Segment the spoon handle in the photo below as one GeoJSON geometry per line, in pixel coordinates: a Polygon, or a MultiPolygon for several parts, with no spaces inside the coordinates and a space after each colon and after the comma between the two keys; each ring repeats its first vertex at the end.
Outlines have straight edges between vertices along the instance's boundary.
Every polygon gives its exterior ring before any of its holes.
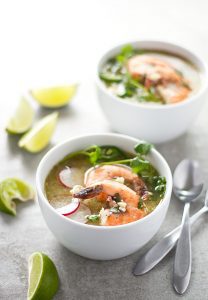
{"type": "Polygon", "coordinates": [[[192,262],[191,253],[191,243],[190,224],[189,215],[190,203],[186,203],[184,209],[184,211],[182,221],[182,227],[180,236],[177,245],[174,266],[173,281],[173,285],[177,293],[182,294],[185,292],[189,284],[191,273],[191,266],[192,262]]]}
{"type": "MultiPolygon", "coordinates": [[[[171,250],[175,245],[178,239],[180,234],[181,226],[178,226],[168,234],[161,240],[158,242],[151,248],[140,258],[135,267],[133,271],[134,276],[135,275],[142,275],[146,273],[155,267],[171,250]]],[[[204,206],[203,208],[202,208],[190,218],[190,221],[191,225],[203,214],[208,211],[208,208],[204,206]]]]}

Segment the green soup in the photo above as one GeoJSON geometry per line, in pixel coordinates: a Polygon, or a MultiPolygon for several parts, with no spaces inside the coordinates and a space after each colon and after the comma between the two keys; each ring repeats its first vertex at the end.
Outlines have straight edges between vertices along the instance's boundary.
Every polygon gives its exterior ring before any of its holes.
{"type": "Polygon", "coordinates": [[[127,153],[113,146],[91,146],[89,148],[70,154],[52,168],[45,181],[45,194],[50,204],[56,209],[66,206],[73,201],[74,197],[72,190],[78,186],[81,191],[88,187],[84,181],[87,170],[90,175],[97,176],[98,181],[89,185],[96,188],[100,184],[103,188],[105,181],[115,190],[115,194],[108,195],[104,193],[104,200],[100,198],[100,194],[91,196],[87,195],[87,199],[83,199],[80,194],[81,199],[79,199],[81,206],[77,211],[66,217],[71,218],[76,221],[80,221],[76,216],[84,208],[88,215],[81,219],[81,222],[93,225],[102,225],[100,218],[101,210],[108,212],[110,219],[122,220],[120,225],[131,221],[131,214],[127,222],[126,219],[126,213],[130,214],[127,210],[131,211],[128,202],[128,193],[133,195],[136,200],[138,196],[138,203],[135,204],[133,209],[136,213],[141,212],[142,217],[152,212],[163,198],[165,193],[166,185],[165,178],[159,175],[156,169],[152,166],[150,162],[144,158],[144,155],[139,153],[135,154],[127,153]],[[127,197],[124,201],[120,195],[120,190],[127,192],[127,197]],[[63,177],[60,176],[65,169],[67,176],[63,177]],[[134,181],[138,182],[137,189],[134,185],[134,181]],[[123,174],[128,177],[125,178],[118,175],[123,174]],[[122,210],[119,205],[127,207],[122,210]],[[108,170],[105,179],[105,175],[106,169],[108,170]],[[99,181],[99,176],[103,177],[99,181]],[[67,184],[63,181],[67,179],[67,184]],[[111,176],[111,169],[112,170],[112,179],[111,176]]]}

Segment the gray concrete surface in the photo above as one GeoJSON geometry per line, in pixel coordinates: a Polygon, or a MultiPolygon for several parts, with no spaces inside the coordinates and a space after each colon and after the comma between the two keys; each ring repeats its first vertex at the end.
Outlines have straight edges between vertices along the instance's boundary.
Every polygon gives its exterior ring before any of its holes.
{"type": "MultiPolygon", "coordinates": [[[[98,55],[107,47],[122,40],[151,37],[174,40],[196,50],[208,60],[208,39],[207,2],[202,0],[198,1],[132,1],[92,1],[89,9],[89,1],[21,1],[0,3],[0,34],[1,38],[0,75],[1,82],[0,93],[1,102],[0,119],[0,179],[13,176],[18,176],[34,184],[35,173],[39,161],[51,146],[71,136],[93,132],[111,132],[111,126],[107,123],[97,105],[93,82],[93,76],[98,55]],[[71,105],[60,110],[60,119],[50,147],[35,156],[17,148],[17,137],[8,137],[4,130],[4,126],[18,100],[18,94],[35,85],[44,85],[65,82],[79,78],[82,83],[76,97],[71,105]]],[[[26,300],[28,274],[27,261],[29,255],[35,251],[43,251],[53,259],[58,269],[61,284],[55,300],[118,300],[158,300],[180,299],[171,286],[174,251],[169,255],[151,272],[141,277],[135,277],[130,273],[138,258],[143,253],[164,235],[180,223],[183,205],[172,197],[167,217],[158,234],[142,249],[133,255],[119,260],[104,262],[88,260],[72,253],[60,245],[47,228],[36,203],[20,204],[17,210],[17,218],[0,213],[0,300],[26,300]]],[[[179,161],[186,157],[197,159],[204,170],[205,187],[208,187],[208,105],[207,105],[185,135],[171,142],[157,147],[165,157],[173,170],[179,161]]],[[[208,244],[207,240],[208,224],[208,216],[203,216],[194,227],[192,232],[193,242],[193,265],[190,286],[183,299],[188,300],[208,300],[208,244]]],[[[36,117],[42,116],[50,111],[34,105],[37,113],[36,117]]],[[[197,211],[202,205],[202,201],[192,205],[192,212],[197,211]]]]}
{"type": "MultiPolygon", "coordinates": [[[[27,260],[30,254],[35,251],[42,251],[48,254],[55,262],[60,275],[61,287],[55,299],[78,299],[82,300],[95,299],[178,299],[171,286],[174,251],[153,270],[149,273],[141,277],[134,277],[131,273],[133,266],[142,253],[173,228],[179,224],[183,207],[181,203],[172,197],[167,217],[160,231],[150,243],[140,251],[128,257],[119,260],[106,262],[92,261],[78,256],[67,250],[59,244],[47,228],[41,215],[37,203],[29,203],[18,206],[16,218],[0,213],[0,299],[25,299],[27,288],[27,260]]],[[[157,147],[165,157],[173,170],[178,162],[185,157],[196,158],[204,169],[206,187],[208,178],[207,143],[207,117],[208,107],[206,106],[195,123],[187,134],[165,145],[161,145],[157,147]]],[[[92,103],[97,109],[97,114],[91,113],[83,102],[83,94],[87,86],[82,85],[75,101],[70,107],[60,110],[60,121],[54,139],[60,139],[61,135],[69,136],[82,133],[95,131],[93,126],[97,123],[96,132],[111,131],[93,99],[92,103]],[[86,121],[87,130],[82,123],[82,117],[87,111],[91,124],[86,121]],[[74,132],[67,133],[67,128],[72,128],[73,123],[74,132]],[[72,121],[68,122],[71,117],[72,121]]],[[[204,216],[193,228],[193,268],[190,287],[183,299],[208,299],[207,287],[208,247],[207,239],[208,221],[208,216],[204,216]]],[[[39,161],[44,153],[33,155],[20,150],[16,146],[17,139],[3,134],[1,141],[1,178],[14,175],[28,180],[34,184],[35,171],[39,161]]],[[[202,206],[202,202],[194,204],[192,208],[193,213],[202,206]]],[[[39,114],[46,113],[46,110],[39,110],[39,114]]]]}

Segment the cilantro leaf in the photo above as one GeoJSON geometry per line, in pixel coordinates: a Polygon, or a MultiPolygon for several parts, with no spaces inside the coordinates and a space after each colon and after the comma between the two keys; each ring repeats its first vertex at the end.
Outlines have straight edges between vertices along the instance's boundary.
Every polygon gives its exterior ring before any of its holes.
{"type": "Polygon", "coordinates": [[[147,143],[143,141],[144,142],[141,142],[136,145],[135,146],[134,148],[135,152],[141,155],[147,155],[150,151],[152,149],[153,145],[149,143],[147,143]]]}

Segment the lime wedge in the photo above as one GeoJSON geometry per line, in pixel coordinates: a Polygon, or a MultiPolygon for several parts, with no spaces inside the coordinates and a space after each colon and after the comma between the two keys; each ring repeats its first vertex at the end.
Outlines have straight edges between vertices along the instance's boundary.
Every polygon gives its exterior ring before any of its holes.
{"type": "Polygon", "coordinates": [[[30,129],[31,128],[34,117],[34,111],[32,107],[28,101],[24,98],[22,98],[16,110],[14,115],[12,116],[7,125],[6,129],[9,133],[14,134],[20,134],[24,133],[30,129]]]}
{"type": "Polygon", "coordinates": [[[28,132],[20,139],[18,143],[19,147],[23,148],[29,151],[30,152],[35,153],[40,151],[46,147],[49,143],[55,129],[56,124],[57,122],[58,114],[59,113],[55,112],[53,113],[48,115],[43,118],[28,132]]]}
{"type": "Polygon", "coordinates": [[[0,211],[7,213],[7,214],[16,215],[16,205],[14,201],[12,200],[17,199],[24,202],[30,200],[34,198],[34,191],[32,187],[23,181],[19,179],[15,178],[8,178],[1,182],[0,183],[0,211]]]}
{"type": "Polygon", "coordinates": [[[41,105],[45,107],[54,108],[60,107],[65,105],[70,102],[70,101],[73,97],[77,89],[77,85],[75,83],[74,85],[64,86],[54,87],[43,89],[33,90],[32,89],[31,94],[36,101],[41,105]]]}
{"type": "Polygon", "coordinates": [[[50,258],[46,255],[37,251],[30,256],[29,261],[29,285],[27,299],[30,300],[51,300],[57,291],[58,289],[59,284],[59,280],[57,270],[54,264],[50,258]]]}

